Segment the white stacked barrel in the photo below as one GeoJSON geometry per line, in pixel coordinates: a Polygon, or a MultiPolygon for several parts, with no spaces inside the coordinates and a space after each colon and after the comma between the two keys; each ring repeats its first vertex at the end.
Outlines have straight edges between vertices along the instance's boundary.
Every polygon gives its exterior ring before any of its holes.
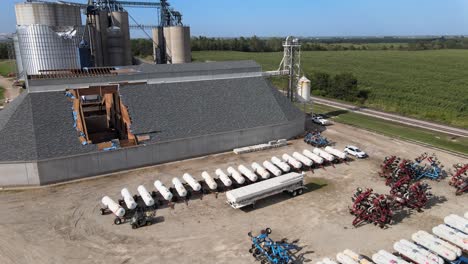
{"type": "Polygon", "coordinates": [[[436,253],[446,259],[449,260],[453,261],[454,260],[458,257],[456,252],[444,246],[435,239],[433,239],[432,235],[431,235],[424,231],[417,231],[419,232],[413,234],[412,237],[413,241],[435,253],[436,253]]]}
{"type": "Polygon", "coordinates": [[[420,247],[409,241],[402,239],[394,244],[394,249],[400,253],[404,255],[415,262],[421,264],[443,264],[444,260],[437,255],[430,252],[421,247],[420,247]]]}
{"type": "Polygon", "coordinates": [[[121,191],[121,194],[128,209],[132,210],[136,208],[137,207],[137,203],[135,201],[133,197],[127,188],[123,188],[121,191]]]}
{"type": "Polygon", "coordinates": [[[184,187],[182,183],[178,178],[174,177],[172,180],[173,185],[177,192],[180,197],[185,197],[187,195],[187,191],[185,187],[184,187]]]}
{"type": "Polygon", "coordinates": [[[281,170],[270,162],[268,161],[264,161],[262,165],[275,176],[280,176],[282,174],[281,170]]]}
{"type": "Polygon", "coordinates": [[[239,165],[238,168],[239,171],[251,181],[253,182],[257,181],[258,177],[257,175],[245,166],[243,165],[239,165]]]}
{"type": "Polygon", "coordinates": [[[199,191],[201,190],[201,186],[200,183],[195,180],[190,174],[186,173],[183,176],[184,181],[186,181],[189,186],[195,191],[199,191]]]}
{"type": "Polygon", "coordinates": [[[289,164],[295,168],[296,169],[300,169],[302,167],[302,163],[297,160],[288,154],[283,154],[282,157],[283,161],[287,162],[289,164]]]}
{"type": "Polygon", "coordinates": [[[324,150],[329,153],[341,159],[346,159],[346,154],[340,151],[329,146],[326,146],[324,150]]]}
{"type": "Polygon", "coordinates": [[[155,202],[154,201],[153,197],[151,195],[143,185],[139,185],[141,186],[138,186],[137,190],[140,195],[146,206],[153,206],[155,202]]]}
{"type": "Polygon", "coordinates": [[[468,243],[465,242],[468,241],[468,235],[460,231],[443,224],[433,227],[432,231],[434,234],[462,248],[462,250],[468,251],[468,243]]]}
{"type": "Polygon", "coordinates": [[[123,217],[125,214],[125,209],[123,208],[109,197],[110,196],[104,196],[101,201],[103,205],[109,209],[113,214],[119,217],[123,217]]]}
{"type": "Polygon", "coordinates": [[[376,253],[372,255],[372,259],[375,263],[380,264],[409,264],[409,263],[398,257],[384,250],[381,250],[376,253]]]}
{"type": "Polygon", "coordinates": [[[227,170],[228,174],[232,177],[233,177],[235,181],[239,184],[241,184],[245,183],[245,178],[237,171],[232,167],[228,167],[227,170]]]}
{"type": "Polygon", "coordinates": [[[313,151],[313,153],[321,157],[326,160],[331,162],[332,161],[334,160],[334,156],[325,151],[322,150],[318,148],[314,148],[313,151]]]}
{"type": "Polygon", "coordinates": [[[303,155],[298,152],[294,152],[292,155],[292,157],[296,159],[306,166],[311,167],[313,165],[313,161],[307,157],[303,155]]]}
{"type": "Polygon", "coordinates": [[[360,264],[354,260],[350,257],[340,252],[340,253],[337,254],[336,257],[338,261],[339,262],[343,264],[360,264]]]}
{"type": "Polygon", "coordinates": [[[290,167],[289,165],[281,160],[275,156],[274,155],[271,159],[272,163],[277,166],[284,172],[289,172],[291,168],[290,167]]]}
{"type": "Polygon", "coordinates": [[[450,215],[445,217],[444,220],[445,224],[446,224],[463,232],[466,234],[468,234],[468,219],[466,219],[457,215],[453,214],[450,215]]]}
{"type": "Polygon", "coordinates": [[[201,175],[205,182],[211,190],[216,190],[217,188],[217,184],[214,180],[209,174],[208,172],[204,171],[203,171],[201,175]]]}
{"type": "Polygon", "coordinates": [[[322,164],[324,161],[324,159],[318,155],[308,150],[303,150],[303,154],[317,164],[322,164]]]}
{"type": "Polygon", "coordinates": [[[231,180],[221,169],[217,169],[215,172],[215,173],[217,176],[226,187],[230,187],[232,185],[232,181],[231,180]]]}
{"type": "Polygon", "coordinates": [[[348,249],[347,249],[343,251],[343,255],[344,254],[350,257],[355,261],[361,264],[371,264],[372,262],[368,260],[361,255],[354,252],[348,249]]]}
{"type": "Polygon", "coordinates": [[[161,181],[157,180],[154,183],[155,188],[156,188],[161,195],[162,195],[165,200],[170,201],[172,200],[173,196],[173,194],[169,191],[167,187],[163,185],[161,181]]]}
{"type": "Polygon", "coordinates": [[[338,263],[334,261],[329,258],[324,258],[322,261],[323,264],[336,264],[338,263]]]}
{"type": "Polygon", "coordinates": [[[252,169],[258,174],[259,174],[262,179],[268,179],[270,177],[270,173],[264,168],[262,166],[255,162],[254,161],[251,165],[252,169]]]}

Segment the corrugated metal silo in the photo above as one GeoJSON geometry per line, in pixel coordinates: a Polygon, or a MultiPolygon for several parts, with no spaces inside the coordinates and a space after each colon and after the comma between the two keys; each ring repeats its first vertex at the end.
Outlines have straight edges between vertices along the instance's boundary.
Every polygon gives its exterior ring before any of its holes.
{"type": "Polygon", "coordinates": [[[82,25],[81,19],[80,8],[77,6],[72,5],[48,2],[27,2],[23,3],[17,3],[15,6],[17,25],[31,25],[36,24],[52,26],[73,26],[82,25]]]}
{"type": "Polygon", "coordinates": [[[21,57],[21,63],[24,70],[29,74],[39,74],[39,70],[65,69],[80,68],[78,50],[78,46],[82,36],[83,27],[65,27],[60,31],[55,31],[46,25],[31,25],[27,26],[17,26],[18,45],[21,57]]]}

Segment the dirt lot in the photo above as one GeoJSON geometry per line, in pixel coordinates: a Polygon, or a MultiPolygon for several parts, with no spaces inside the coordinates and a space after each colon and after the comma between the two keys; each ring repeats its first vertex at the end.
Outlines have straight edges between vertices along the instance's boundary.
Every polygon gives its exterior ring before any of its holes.
{"type": "MultiPolygon", "coordinates": [[[[356,187],[371,187],[378,192],[389,192],[377,172],[384,156],[392,154],[413,158],[424,152],[435,152],[430,149],[377,135],[347,126],[338,124],[329,127],[324,134],[341,148],[350,143],[359,145],[370,154],[371,158],[319,169],[307,173],[310,190],[301,196],[291,198],[282,194],[258,203],[256,209],[236,210],[226,205],[224,195],[220,194],[217,200],[214,195],[204,196],[203,200],[193,200],[187,205],[181,203],[176,205],[174,210],[166,208],[157,211],[160,223],[133,231],[129,225],[114,226],[112,215],[101,216],[99,212],[101,196],[107,195],[118,199],[120,189],[125,186],[134,192],[140,183],[152,189],[152,182],[158,178],[169,185],[171,178],[187,172],[199,177],[203,169],[213,174],[216,168],[226,168],[230,165],[249,164],[253,161],[262,161],[274,155],[310,148],[300,140],[294,141],[287,147],[261,152],[239,155],[229,153],[172,163],[64,185],[24,191],[3,191],[0,196],[0,263],[224,263],[256,263],[248,251],[250,245],[247,233],[252,230],[256,233],[262,228],[269,227],[273,229],[273,238],[280,239],[286,236],[291,241],[297,239],[303,248],[297,255],[304,262],[314,262],[324,256],[334,257],[338,251],[349,248],[369,256],[380,249],[391,250],[393,242],[402,238],[409,238],[412,233],[420,229],[428,230],[443,221],[443,217],[451,213],[461,214],[468,210],[468,195],[456,197],[453,190],[446,181],[432,182],[433,192],[437,197],[424,212],[396,216],[397,224],[383,230],[372,225],[355,228],[351,225],[353,217],[347,212],[351,196],[356,187]]],[[[464,159],[436,151],[440,161],[448,167],[457,162],[468,162],[464,159]]]]}

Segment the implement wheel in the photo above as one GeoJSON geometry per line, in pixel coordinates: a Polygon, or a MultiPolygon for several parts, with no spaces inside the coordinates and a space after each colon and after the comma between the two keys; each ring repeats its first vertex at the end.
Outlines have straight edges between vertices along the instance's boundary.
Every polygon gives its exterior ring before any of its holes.
{"type": "Polygon", "coordinates": [[[120,218],[115,218],[114,220],[114,224],[119,225],[123,222],[122,221],[120,218]]]}

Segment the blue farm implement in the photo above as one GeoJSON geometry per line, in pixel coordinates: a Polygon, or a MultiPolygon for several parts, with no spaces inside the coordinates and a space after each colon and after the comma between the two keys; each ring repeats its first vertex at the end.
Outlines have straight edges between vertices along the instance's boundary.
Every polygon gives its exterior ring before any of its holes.
{"type": "Polygon", "coordinates": [[[305,142],[316,147],[324,147],[330,144],[330,143],[327,138],[323,137],[320,132],[308,132],[304,138],[304,142],[305,142]]]}
{"type": "Polygon", "coordinates": [[[269,263],[274,264],[283,264],[292,263],[293,259],[290,253],[290,250],[298,250],[299,248],[295,245],[287,243],[284,241],[273,241],[269,236],[272,231],[270,228],[265,228],[267,229],[261,231],[260,235],[254,236],[249,232],[248,234],[251,239],[252,244],[249,252],[258,260],[263,264],[269,263]]]}

